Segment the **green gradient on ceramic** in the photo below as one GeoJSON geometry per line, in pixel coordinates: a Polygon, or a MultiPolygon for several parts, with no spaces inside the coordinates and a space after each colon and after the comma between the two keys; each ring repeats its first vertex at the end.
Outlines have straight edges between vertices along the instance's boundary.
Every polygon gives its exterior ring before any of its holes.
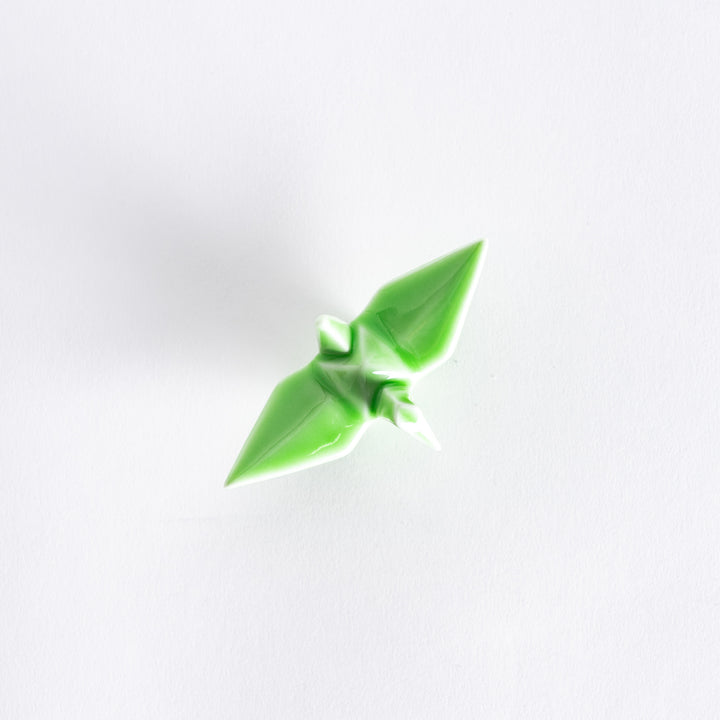
{"type": "Polygon", "coordinates": [[[483,242],[477,242],[426,265],[382,287],[361,314],[349,324],[325,314],[315,321],[320,352],[307,366],[282,381],[272,393],[228,477],[226,485],[259,480],[282,475],[339,458],[352,451],[370,421],[383,417],[431,447],[439,450],[439,444],[421,412],[410,398],[410,390],[416,380],[452,355],[479,273],[483,256],[483,242]]]}

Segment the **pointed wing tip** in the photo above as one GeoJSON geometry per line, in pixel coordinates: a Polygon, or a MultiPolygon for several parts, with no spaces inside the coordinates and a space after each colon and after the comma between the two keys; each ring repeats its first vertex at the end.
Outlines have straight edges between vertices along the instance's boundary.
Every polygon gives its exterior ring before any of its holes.
{"type": "Polygon", "coordinates": [[[280,476],[292,471],[272,473],[273,472],[257,473],[247,471],[234,474],[232,473],[226,480],[224,484],[224,488],[240,485],[247,485],[280,476]]]}
{"type": "Polygon", "coordinates": [[[231,473],[225,481],[224,486],[225,488],[236,485],[240,484],[244,481],[250,479],[250,476],[246,476],[242,473],[237,474],[231,473]]]}
{"type": "Polygon", "coordinates": [[[237,466],[241,464],[238,462],[233,468],[224,483],[225,488],[238,485],[245,485],[267,479],[284,474],[282,471],[273,472],[267,470],[263,472],[257,472],[252,467],[241,469],[237,466]]]}
{"type": "Polygon", "coordinates": [[[226,480],[224,484],[225,488],[234,486],[255,484],[254,483],[280,477],[302,470],[308,466],[306,463],[290,463],[284,466],[266,467],[257,468],[254,466],[247,467],[243,469],[233,468],[226,480]]]}
{"type": "Polygon", "coordinates": [[[473,263],[478,264],[483,254],[487,240],[481,239],[471,244],[465,249],[468,253],[468,259],[472,261],[473,263]]]}
{"type": "Polygon", "coordinates": [[[474,277],[471,288],[470,293],[471,295],[473,293],[475,284],[480,274],[485,258],[487,240],[482,239],[469,246],[472,248],[471,259],[473,266],[472,273],[474,277]]]}

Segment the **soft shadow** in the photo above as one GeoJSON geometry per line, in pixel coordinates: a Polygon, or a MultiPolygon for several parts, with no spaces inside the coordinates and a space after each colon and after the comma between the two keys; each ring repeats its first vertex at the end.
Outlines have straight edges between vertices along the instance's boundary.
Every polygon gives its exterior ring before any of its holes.
{"type": "Polygon", "coordinates": [[[211,218],[207,211],[195,212],[171,198],[147,195],[128,196],[125,188],[119,200],[103,207],[99,234],[84,251],[83,266],[92,305],[90,309],[102,327],[100,336],[113,352],[136,354],[168,353],[225,364],[261,362],[270,366],[291,367],[309,360],[308,352],[314,352],[313,320],[328,305],[330,298],[321,291],[322,272],[279,222],[273,220],[279,209],[268,206],[241,220],[229,215],[211,218]]]}

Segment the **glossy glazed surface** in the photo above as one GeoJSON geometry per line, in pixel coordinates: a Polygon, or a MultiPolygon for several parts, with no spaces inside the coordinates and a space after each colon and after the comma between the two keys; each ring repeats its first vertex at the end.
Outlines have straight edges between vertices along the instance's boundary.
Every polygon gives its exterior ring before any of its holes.
{"type": "Polygon", "coordinates": [[[349,324],[328,315],[319,316],[316,325],[320,352],[310,363],[278,384],[265,406],[228,477],[226,485],[278,476],[335,459],[348,453],[357,443],[368,423],[382,417],[437,450],[439,444],[419,409],[410,398],[412,383],[452,355],[480,271],[484,243],[477,242],[432,262],[382,287],[359,316],[349,324]]]}

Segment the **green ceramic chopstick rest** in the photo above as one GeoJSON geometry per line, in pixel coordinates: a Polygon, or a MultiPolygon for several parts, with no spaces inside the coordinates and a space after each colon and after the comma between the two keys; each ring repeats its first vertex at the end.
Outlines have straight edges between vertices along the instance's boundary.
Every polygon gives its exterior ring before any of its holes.
{"type": "Polygon", "coordinates": [[[421,377],[449,358],[457,342],[484,257],[482,240],[436,260],[382,287],[361,314],[351,324],[324,314],[315,321],[320,352],[310,363],[278,384],[263,409],[227,479],[226,485],[260,480],[293,472],[342,457],[354,448],[370,421],[383,417],[436,450],[439,444],[420,410],[410,399],[411,386],[421,377]]]}

